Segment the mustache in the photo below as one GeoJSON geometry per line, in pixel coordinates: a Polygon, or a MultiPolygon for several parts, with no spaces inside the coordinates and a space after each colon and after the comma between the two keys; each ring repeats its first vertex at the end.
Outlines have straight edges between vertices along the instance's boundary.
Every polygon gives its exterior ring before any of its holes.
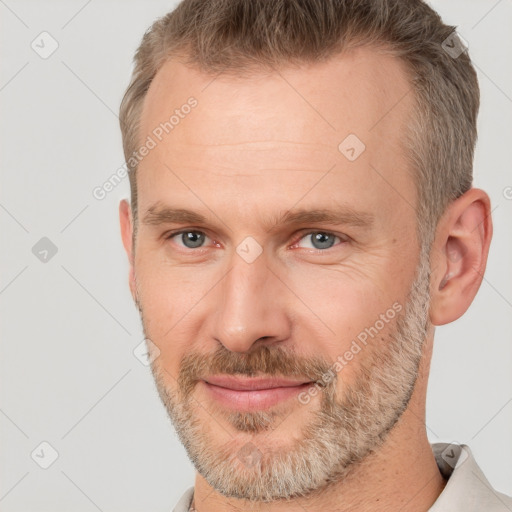
{"type": "MultiPolygon", "coordinates": [[[[178,377],[178,390],[179,388],[186,398],[193,390],[198,381],[208,376],[217,374],[230,375],[241,375],[249,377],[260,375],[270,376],[302,378],[316,382],[323,382],[322,376],[329,372],[331,365],[328,361],[320,357],[300,357],[293,353],[280,347],[259,346],[247,353],[232,352],[221,345],[215,352],[203,354],[197,353],[190,353],[184,356],[180,364],[180,369],[178,377]]],[[[336,375],[332,382],[336,382],[336,375]]]]}

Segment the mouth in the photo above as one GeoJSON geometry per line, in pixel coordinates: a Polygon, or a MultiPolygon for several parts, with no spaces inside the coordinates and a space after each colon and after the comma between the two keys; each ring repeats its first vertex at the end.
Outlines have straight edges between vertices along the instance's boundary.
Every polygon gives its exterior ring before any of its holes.
{"type": "Polygon", "coordinates": [[[247,412],[266,409],[297,396],[301,392],[314,383],[308,380],[287,379],[278,377],[245,377],[229,375],[214,375],[200,381],[214,400],[224,406],[237,411],[247,412]]]}

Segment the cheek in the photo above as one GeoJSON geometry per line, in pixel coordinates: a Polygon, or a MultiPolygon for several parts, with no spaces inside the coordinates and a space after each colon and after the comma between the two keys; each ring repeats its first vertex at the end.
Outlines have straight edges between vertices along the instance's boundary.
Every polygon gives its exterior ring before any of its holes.
{"type": "Polygon", "coordinates": [[[178,269],[169,267],[141,254],[135,270],[140,304],[142,308],[144,325],[146,334],[160,349],[160,363],[175,374],[179,366],[179,362],[190,347],[193,335],[198,334],[197,327],[199,306],[205,299],[212,284],[210,278],[190,268],[184,268],[178,269]]]}
{"type": "Polygon", "coordinates": [[[383,275],[385,271],[364,274],[356,269],[339,267],[335,270],[324,268],[296,268],[289,275],[292,290],[299,290],[298,295],[311,311],[316,316],[330,329],[333,338],[340,340],[355,335],[361,330],[377,321],[380,314],[386,312],[401,296],[401,292],[398,288],[397,283],[388,282],[383,275]]]}
{"type": "Polygon", "coordinates": [[[344,384],[351,384],[359,376],[362,362],[367,360],[373,354],[384,350],[395,327],[398,313],[403,310],[402,295],[396,283],[388,283],[382,276],[366,274],[347,268],[328,271],[324,268],[310,271],[298,270],[288,277],[293,281],[292,290],[300,290],[300,297],[307,306],[307,310],[301,305],[295,320],[301,327],[301,338],[298,342],[316,345],[308,347],[308,352],[320,353],[331,362],[331,371],[338,376],[338,391],[342,393],[344,384]]]}

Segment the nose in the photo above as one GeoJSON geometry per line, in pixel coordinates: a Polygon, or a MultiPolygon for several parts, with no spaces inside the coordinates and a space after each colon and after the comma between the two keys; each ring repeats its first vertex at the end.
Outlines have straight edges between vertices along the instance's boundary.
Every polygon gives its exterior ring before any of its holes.
{"type": "Polygon", "coordinates": [[[287,313],[287,299],[284,286],[267,265],[266,259],[263,254],[250,264],[245,261],[235,253],[232,259],[231,269],[225,276],[217,290],[213,329],[213,337],[230,351],[244,353],[249,352],[254,345],[259,344],[271,345],[289,339],[291,330],[290,319],[287,313]]]}

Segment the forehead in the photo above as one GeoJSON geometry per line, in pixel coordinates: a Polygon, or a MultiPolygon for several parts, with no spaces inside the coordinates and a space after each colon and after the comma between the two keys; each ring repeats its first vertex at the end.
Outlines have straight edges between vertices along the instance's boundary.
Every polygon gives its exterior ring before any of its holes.
{"type": "Polygon", "coordinates": [[[267,197],[283,198],[283,192],[288,192],[291,203],[327,171],[332,170],[317,191],[328,190],[333,201],[337,200],[333,191],[338,187],[341,202],[369,202],[375,195],[376,207],[393,208],[398,198],[404,197],[414,204],[415,192],[408,163],[401,146],[413,97],[404,64],[396,58],[369,48],[359,48],[324,62],[285,68],[243,76],[232,74],[209,75],[174,60],[168,60],[154,78],[144,102],[140,126],[141,141],[153,138],[156,145],[139,164],[138,185],[140,210],[184,189],[180,175],[194,191],[206,186],[222,195],[259,191],[267,197]],[[193,97],[197,106],[183,108],[193,97]]]}

